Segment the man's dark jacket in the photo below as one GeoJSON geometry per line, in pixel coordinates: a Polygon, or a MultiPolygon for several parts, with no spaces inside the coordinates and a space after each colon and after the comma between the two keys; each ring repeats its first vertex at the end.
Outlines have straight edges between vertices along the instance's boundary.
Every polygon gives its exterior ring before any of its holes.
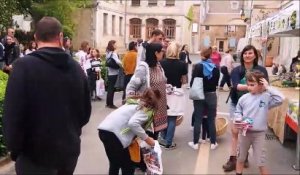
{"type": "Polygon", "coordinates": [[[81,129],[89,120],[91,110],[91,106],[88,86],[86,77],[79,64],[60,48],[42,48],[16,61],[13,66],[13,70],[9,77],[6,93],[4,107],[3,125],[4,137],[12,158],[14,161],[20,153],[27,157],[37,164],[47,167],[58,167],[71,160],[77,159],[80,153],[80,141],[81,129]]]}

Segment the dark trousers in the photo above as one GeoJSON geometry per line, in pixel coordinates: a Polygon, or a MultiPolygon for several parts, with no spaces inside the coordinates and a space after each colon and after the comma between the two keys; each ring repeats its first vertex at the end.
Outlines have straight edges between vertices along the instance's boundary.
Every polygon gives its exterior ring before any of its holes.
{"type": "Polygon", "coordinates": [[[108,84],[107,89],[108,87],[107,91],[106,104],[107,106],[111,106],[114,105],[114,97],[115,87],[114,87],[117,80],[118,75],[108,75],[108,84]]]}
{"type": "Polygon", "coordinates": [[[217,97],[215,92],[207,92],[209,93],[205,93],[205,100],[195,100],[193,101],[194,107],[193,115],[194,119],[194,138],[193,140],[196,145],[199,141],[201,129],[201,125],[203,117],[203,111],[206,106],[207,108],[207,118],[209,130],[210,138],[212,144],[215,144],[216,140],[216,131],[215,122],[217,103],[217,97]]]}
{"type": "Polygon", "coordinates": [[[208,119],[207,118],[203,118],[202,121],[202,140],[204,140],[208,138],[210,138],[209,132],[208,119]]]}
{"type": "Polygon", "coordinates": [[[133,162],[131,161],[129,152],[128,148],[123,148],[123,146],[120,141],[116,136],[114,133],[107,131],[103,130],[99,130],[99,137],[102,142],[103,142],[107,156],[109,160],[109,175],[118,175],[119,173],[119,169],[121,169],[122,173],[122,175],[133,175],[134,173],[134,169],[133,162]]]}
{"type": "Polygon", "coordinates": [[[228,71],[227,67],[223,66],[221,68],[221,72],[223,75],[220,85],[220,87],[224,87],[225,83],[226,83],[228,87],[231,87],[231,84],[230,75],[228,71]]]}
{"type": "Polygon", "coordinates": [[[36,163],[31,161],[28,157],[21,154],[18,157],[15,164],[16,174],[19,175],[73,175],[77,162],[77,158],[70,159],[70,161],[66,162],[64,166],[59,167],[55,168],[50,168],[39,165],[36,163]]]}
{"type": "Polygon", "coordinates": [[[126,89],[127,85],[131,79],[131,76],[132,78],[133,74],[128,74],[130,75],[125,75],[124,82],[124,87],[122,99],[123,101],[126,97],[126,89]]]}

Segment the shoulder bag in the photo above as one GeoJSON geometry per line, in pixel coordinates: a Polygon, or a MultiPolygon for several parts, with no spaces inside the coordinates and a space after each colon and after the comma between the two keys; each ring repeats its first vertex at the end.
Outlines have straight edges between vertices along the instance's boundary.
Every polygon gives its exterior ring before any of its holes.
{"type": "Polygon", "coordinates": [[[113,54],[112,52],[110,56],[106,61],[106,66],[114,69],[119,69],[120,67],[113,58],[113,54]]]}
{"type": "MultiPolygon", "coordinates": [[[[203,85],[203,78],[199,77],[195,77],[193,81],[192,87],[190,88],[189,93],[189,98],[192,100],[203,100],[205,99],[203,85]]],[[[197,69],[196,65],[194,68],[195,69],[197,69]]],[[[201,64],[200,62],[199,64],[201,64]]]]}

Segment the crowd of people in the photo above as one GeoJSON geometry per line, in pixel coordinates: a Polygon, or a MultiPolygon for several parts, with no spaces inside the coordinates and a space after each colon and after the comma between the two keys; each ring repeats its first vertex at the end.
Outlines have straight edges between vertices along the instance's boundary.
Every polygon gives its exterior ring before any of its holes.
{"type": "Polygon", "coordinates": [[[202,48],[199,57],[199,62],[193,65],[191,78],[187,76],[191,62],[188,49],[188,45],[168,40],[160,29],[153,30],[150,40],[144,41],[140,39],[129,43],[128,50],[122,59],[118,56],[116,40],[110,40],[107,45],[105,55],[105,60],[101,60],[99,50],[95,48],[90,48],[88,42],[82,41],[80,50],[74,55],[71,50],[71,39],[63,36],[60,22],[54,18],[44,17],[37,23],[35,39],[24,53],[24,59],[19,59],[20,53],[17,40],[13,36],[13,29],[9,29],[7,35],[1,43],[4,48],[4,69],[10,76],[8,83],[4,107],[3,125],[5,139],[12,158],[16,163],[16,174],[72,174],[75,168],[80,150],[80,141],[81,129],[89,120],[91,112],[91,100],[102,100],[104,89],[101,73],[101,62],[106,60],[107,72],[106,107],[114,109],[98,126],[99,137],[103,144],[109,161],[109,175],[116,175],[121,168],[123,174],[133,174],[135,166],[145,170],[145,165],[142,160],[140,164],[131,163],[129,148],[132,141],[137,137],[154,147],[154,140],[158,140],[159,144],[166,150],[176,149],[176,144],[173,140],[177,121],[183,114],[176,106],[184,106],[183,102],[179,100],[172,101],[168,100],[174,94],[180,96],[184,83],[189,88],[194,88],[196,79],[201,78],[203,85],[203,99],[193,99],[193,113],[190,117],[193,128],[193,136],[191,142],[186,145],[197,151],[201,143],[210,142],[210,147],[212,151],[218,147],[215,122],[217,110],[217,90],[223,90],[225,82],[230,90],[230,117],[232,141],[230,158],[223,166],[224,171],[231,171],[236,170],[236,174],[242,174],[243,168],[248,166],[248,150],[252,144],[255,154],[255,159],[262,175],[267,174],[264,148],[264,135],[267,128],[266,117],[268,109],[279,105],[283,99],[282,94],[269,86],[268,81],[268,74],[265,67],[258,65],[259,57],[256,48],[251,45],[246,46],[241,53],[241,65],[234,67],[233,50],[229,49],[222,58],[216,46],[202,48]],[[117,107],[114,102],[115,86],[122,73],[124,77],[123,86],[122,107],[117,107]],[[220,72],[224,76],[219,84],[220,72]],[[78,63],[73,59],[73,55],[78,58],[78,63]]]}

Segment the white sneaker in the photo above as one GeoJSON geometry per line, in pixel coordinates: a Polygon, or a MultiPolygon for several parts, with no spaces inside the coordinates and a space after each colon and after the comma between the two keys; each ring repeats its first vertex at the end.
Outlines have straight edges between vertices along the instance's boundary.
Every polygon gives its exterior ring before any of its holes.
{"type": "Polygon", "coordinates": [[[208,138],[207,137],[206,142],[210,142],[210,138],[208,138]]]}
{"type": "Polygon", "coordinates": [[[210,146],[211,150],[215,150],[218,146],[217,141],[215,144],[211,144],[210,146]]]}
{"type": "Polygon", "coordinates": [[[199,143],[204,144],[206,143],[206,140],[201,139],[200,138],[199,143]]]}
{"type": "Polygon", "coordinates": [[[198,150],[199,149],[199,145],[198,144],[194,144],[194,142],[188,142],[188,145],[195,150],[198,150]]]}

